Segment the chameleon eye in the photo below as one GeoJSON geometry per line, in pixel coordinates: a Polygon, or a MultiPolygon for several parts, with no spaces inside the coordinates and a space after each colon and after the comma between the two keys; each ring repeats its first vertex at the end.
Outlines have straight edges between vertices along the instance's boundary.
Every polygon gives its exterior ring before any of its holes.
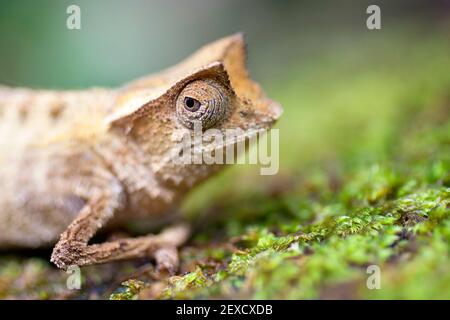
{"type": "Polygon", "coordinates": [[[196,80],[186,85],[179,95],[176,102],[176,112],[178,120],[186,127],[193,130],[195,122],[200,122],[203,129],[209,128],[223,120],[229,109],[230,100],[229,97],[229,91],[221,84],[211,79],[207,79],[203,80],[196,80]]]}
{"type": "Polygon", "coordinates": [[[200,108],[201,104],[199,101],[191,97],[185,97],[184,102],[185,108],[189,111],[194,112],[198,110],[200,108]]]}

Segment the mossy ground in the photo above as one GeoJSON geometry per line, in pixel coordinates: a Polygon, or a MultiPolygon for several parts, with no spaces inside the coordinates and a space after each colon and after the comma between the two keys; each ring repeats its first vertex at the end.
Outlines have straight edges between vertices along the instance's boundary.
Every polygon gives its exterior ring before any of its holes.
{"type": "Polygon", "coordinates": [[[169,277],[155,271],[152,261],[142,260],[82,268],[82,290],[66,290],[67,274],[52,267],[45,258],[47,254],[5,255],[0,256],[0,298],[80,299],[87,298],[137,299],[156,298],[279,298],[284,299],[325,298],[450,298],[450,48],[447,34],[437,32],[430,36],[404,34],[400,32],[391,36],[361,41],[349,47],[339,46],[332,52],[318,56],[291,68],[291,72],[279,81],[268,82],[269,95],[282,103],[285,112],[278,126],[280,130],[280,173],[271,177],[259,177],[257,167],[236,166],[204,185],[190,197],[185,207],[196,229],[193,238],[181,251],[181,275],[169,277]],[[366,285],[369,265],[378,265],[381,272],[381,290],[369,290],[366,285]]]}

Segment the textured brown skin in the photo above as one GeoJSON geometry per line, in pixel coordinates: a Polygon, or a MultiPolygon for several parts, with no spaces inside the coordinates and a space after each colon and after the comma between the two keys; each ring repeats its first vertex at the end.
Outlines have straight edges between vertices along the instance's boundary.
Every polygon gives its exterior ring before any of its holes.
{"type": "Polygon", "coordinates": [[[270,127],[280,115],[281,107],[265,97],[258,85],[248,78],[245,63],[245,46],[241,33],[209,44],[181,63],[160,73],[139,79],[118,89],[103,89],[97,88],[81,91],[55,91],[0,87],[0,233],[0,248],[24,247],[31,248],[55,245],[51,259],[58,267],[65,268],[71,265],[84,265],[137,257],[154,256],[161,267],[173,268],[177,263],[176,248],[188,238],[188,229],[184,224],[169,228],[160,234],[119,240],[92,245],[87,242],[103,227],[120,225],[132,219],[159,222],[172,216],[186,193],[222,167],[218,165],[176,165],[166,159],[177,143],[170,140],[175,130],[189,130],[179,119],[176,112],[177,97],[188,84],[200,80],[215,81],[224,89],[228,103],[226,117],[212,127],[222,130],[239,127],[246,130],[270,127]]]}

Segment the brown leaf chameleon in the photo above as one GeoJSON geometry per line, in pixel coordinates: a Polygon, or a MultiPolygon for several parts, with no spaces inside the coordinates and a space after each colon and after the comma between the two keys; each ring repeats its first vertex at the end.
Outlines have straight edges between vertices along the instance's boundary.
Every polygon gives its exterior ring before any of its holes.
{"type": "Polygon", "coordinates": [[[180,224],[167,228],[159,234],[109,241],[98,244],[89,244],[90,239],[101,229],[122,225],[131,220],[158,222],[174,216],[177,207],[188,191],[220,169],[223,165],[191,164],[175,164],[169,160],[176,144],[171,137],[176,130],[191,132],[194,121],[200,121],[204,128],[226,129],[239,127],[246,132],[270,128],[282,112],[279,105],[265,97],[259,86],[249,79],[245,64],[245,44],[241,33],[215,41],[202,48],[182,62],[162,72],[139,79],[116,89],[96,88],[79,91],[57,91],[0,87],[0,178],[1,184],[0,205],[0,248],[35,248],[55,245],[50,260],[62,269],[74,264],[79,266],[132,258],[152,256],[160,267],[175,270],[178,260],[176,248],[187,240],[189,233],[187,224],[180,224]]]}

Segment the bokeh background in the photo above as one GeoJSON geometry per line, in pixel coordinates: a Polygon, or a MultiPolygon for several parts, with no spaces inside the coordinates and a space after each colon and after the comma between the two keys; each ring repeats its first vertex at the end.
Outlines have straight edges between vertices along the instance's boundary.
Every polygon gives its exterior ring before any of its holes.
{"type": "MultiPolygon", "coordinates": [[[[429,175],[444,178],[448,171],[449,145],[448,122],[450,99],[450,2],[444,0],[356,1],[209,1],[205,0],[185,1],[104,0],[88,1],[62,0],[16,1],[0,0],[0,83],[12,86],[56,88],[84,88],[92,86],[115,86],[172,65],[208,42],[239,31],[245,32],[248,45],[248,64],[252,77],[261,84],[268,96],[282,104],[284,113],[277,126],[280,130],[280,173],[273,177],[262,177],[254,166],[236,166],[195,190],[183,207],[193,221],[209,215],[231,214],[219,228],[227,230],[224,237],[240,236],[249,225],[263,223],[270,228],[286,225],[286,232],[293,230],[292,224],[316,222],[327,216],[340,215],[357,199],[360,206],[390,200],[390,186],[396,178],[383,164],[403,158],[398,151],[405,147],[410,159],[423,159],[433,162],[429,175]],[[371,3],[381,6],[382,30],[368,30],[366,26],[366,9],[371,3]],[[81,30],[67,30],[66,25],[66,9],[71,3],[81,6],[81,30]],[[425,123],[430,123],[430,128],[447,125],[437,136],[440,142],[430,150],[426,149],[436,140],[419,140],[422,131],[414,131],[425,123]],[[277,197],[288,193],[284,200],[290,214],[278,214],[279,207],[261,208],[261,198],[277,197]],[[325,204],[349,201],[336,213],[325,204]],[[226,209],[234,201],[235,205],[226,209]]],[[[261,278],[265,288],[256,297],[320,298],[316,284],[326,278],[326,273],[318,275],[319,279],[301,292],[271,286],[274,282],[285,283],[277,278],[261,278]]],[[[416,280],[399,285],[394,290],[378,295],[370,293],[369,297],[449,297],[450,281],[447,274],[444,285],[424,293],[418,289],[416,280]]],[[[402,185],[414,184],[413,179],[401,177],[402,185]]],[[[208,233],[202,237],[208,241],[208,233]]]]}

